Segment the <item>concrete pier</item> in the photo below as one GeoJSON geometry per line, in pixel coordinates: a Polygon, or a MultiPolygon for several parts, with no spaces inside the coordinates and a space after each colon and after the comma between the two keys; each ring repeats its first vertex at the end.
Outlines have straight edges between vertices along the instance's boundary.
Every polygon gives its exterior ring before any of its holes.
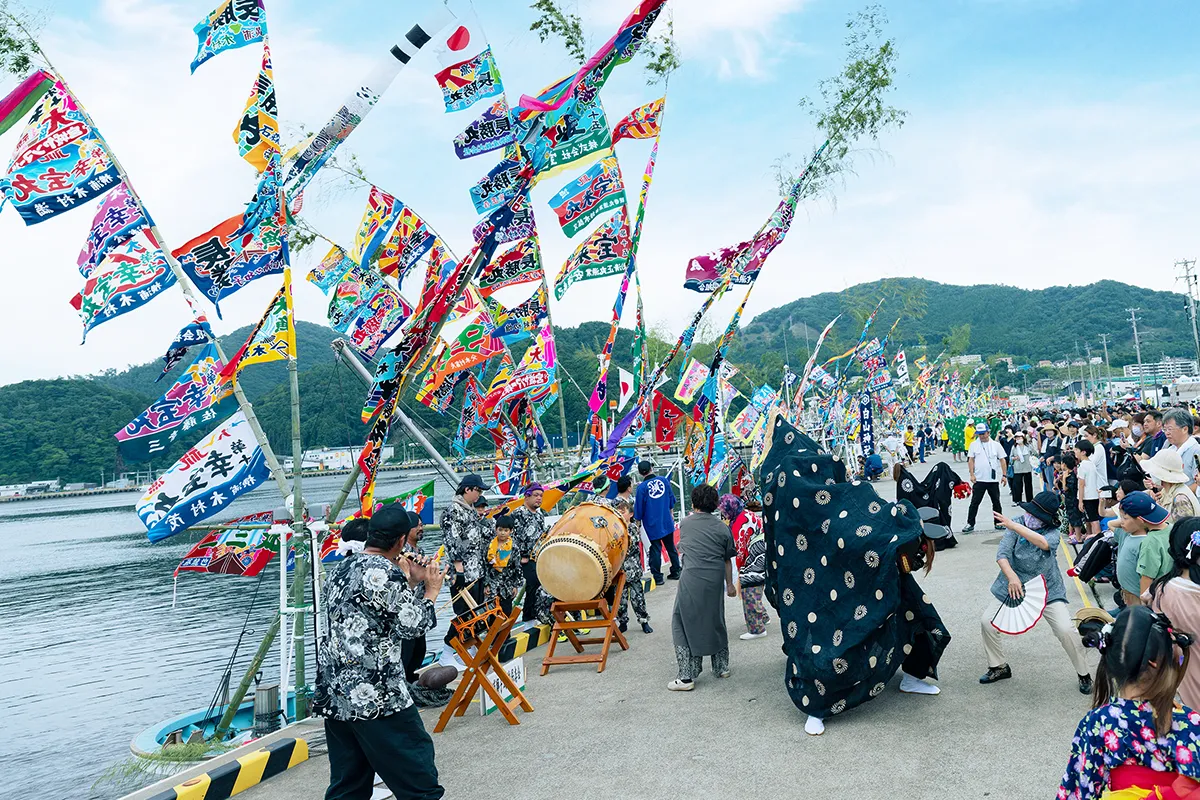
{"type": "MultiPolygon", "coordinates": [[[[1090,704],[1078,691],[1073,666],[1045,623],[1005,643],[1014,678],[987,687],[977,683],[986,666],[980,635],[980,616],[997,570],[993,556],[1001,534],[992,530],[990,513],[981,508],[978,533],[958,536],[959,547],[938,554],[932,575],[918,578],[954,637],[940,665],[940,697],[901,695],[898,675],[879,698],[829,721],[823,737],[805,736],[804,719],[784,691],[782,635],[774,618],[766,638],[746,642],[736,638],[746,630],[739,600],[726,600],[733,676],[721,681],[706,667],[693,693],[668,693],[665,685],[676,675],[670,625],[676,583],[647,595],[654,634],[631,630],[629,652],[613,651],[603,675],[591,667],[556,667],[545,678],[537,675],[544,648],[527,654],[527,695],[536,709],[513,728],[498,716],[466,715],[434,737],[437,765],[448,798],[518,798],[533,800],[572,798],[734,797],[999,798],[1018,800],[1052,797],[1065,767],[1075,726],[1090,704]]],[[[246,800],[294,800],[323,797],[329,764],[321,741],[311,741],[311,760],[245,792],[246,800]]],[[[967,501],[954,501],[955,530],[964,525],[967,501]]],[[[886,499],[894,499],[894,483],[880,480],[875,488],[886,499]]],[[[1072,611],[1081,605],[1076,583],[1067,583],[1072,611]]],[[[424,714],[427,729],[432,730],[438,712],[424,714]]],[[[951,464],[965,478],[966,464],[951,464]]],[[[922,476],[933,461],[913,470],[922,476]]],[[[1013,509],[1005,489],[1005,513],[1013,509]]]]}

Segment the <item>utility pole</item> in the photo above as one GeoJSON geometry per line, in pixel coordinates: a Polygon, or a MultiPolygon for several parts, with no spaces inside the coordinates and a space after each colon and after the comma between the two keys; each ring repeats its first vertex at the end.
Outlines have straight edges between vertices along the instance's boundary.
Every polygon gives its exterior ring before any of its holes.
{"type": "Polygon", "coordinates": [[[1108,396],[1113,397],[1112,387],[1111,368],[1107,346],[1109,334],[1105,333],[1100,335],[1101,340],[1104,348],[1105,370],[1105,376],[1107,383],[1107,392],[1108,396]]]}
{"type": "Polygon", "coordinates": [[[1085,343],[1085,352],[1088,363],[1088,373],[1089,377],[1088,379],[1094,395],[1096,383],[1096,379],[1091,362],[1090,347],[1090,343],[1085,343]]]}
{"type": "Polygon", "coordinates": [[[1125,310],[1131,314],[1130,318],[1135,344],[1135,349],[1138,366],[1138,374],[1139,398],[1141,402],[1145,403],[1144,384],[1144,378],[1140,345],[1140,339],[1138,334],[1136,314],[1141,308],[1129,308],[1125,310]]]}
{"type": "Polygon", "coordinates": [[[1197,359],[1200,362],[1200,332],[1198,334],[1196,300],[1197,284],[1200,279],[1195,268],[1196,259],[1186,260],[1177,260],[1174,265],[1177,269],[1182,267],[1184,274],[1183,278],[1187,288],[1187,295],[1188,311],[1191,324],[1197,359]]]}

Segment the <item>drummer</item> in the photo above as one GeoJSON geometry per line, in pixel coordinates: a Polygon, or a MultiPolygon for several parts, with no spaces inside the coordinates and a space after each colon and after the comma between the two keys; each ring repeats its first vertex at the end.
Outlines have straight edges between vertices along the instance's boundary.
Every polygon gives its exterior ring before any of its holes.
{"type": "MultiPolygon", "coordinates": [[[[465,590],[478,605],[484,601],[484,551],[490,537],[484,538],[484,521],[474,507],[486,489],[483,479],[478,474],[470,474],[464,477],[457,489],[454,501],[443,509],[440,519],[444,545],[449,563],[454,612],[456,616],[466,612],[472,607],[460,596],[465,590]]],[[[449,642],[455,637],[452,625],[446,633],[442,662],[457,660],[449,642]]]]}
{"type": "Polygon", "coordinates": [[[522,505],[511,514],[513,525],[513,555],[518,561],[525,583],[525,596],[522,617],[522,621],[526,622],[537,619],[537,606],[538,590],[541,585],[537,575],[536,564],[536,550],[546,532],[545,514],[541,507],[545,489],[540,483],[532,483],[523,490],[524,498],[522,505]]]}

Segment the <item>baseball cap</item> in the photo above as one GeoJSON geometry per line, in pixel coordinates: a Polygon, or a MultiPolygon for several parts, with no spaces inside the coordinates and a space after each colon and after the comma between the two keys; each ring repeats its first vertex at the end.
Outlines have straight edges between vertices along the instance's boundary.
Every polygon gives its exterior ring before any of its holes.
{"type": "Polygon", "coordinates": [[[1138,518],[1150,524],[1159,524],[1165,521],[1169,514],[1168,510],[1156,503],[1148,493],[1143,491],[1129,493],[1121,502],[1120,507],[1121,511],[1132,517],[1138,518]]]}
{"type": "Polygon", "coordinates": [[[975,426],[976,433],[990,432],[989,427],[984,423],[977,423],[975,426]]]}

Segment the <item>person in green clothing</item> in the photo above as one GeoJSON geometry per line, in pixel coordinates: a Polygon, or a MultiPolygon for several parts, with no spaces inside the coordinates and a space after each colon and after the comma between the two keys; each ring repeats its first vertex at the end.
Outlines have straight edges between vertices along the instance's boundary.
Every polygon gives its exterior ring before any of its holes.
{"type": "Polygon", "coordinates": [[[1161,554],[1157,551],[1157,544],[1152,540],[1159,535],[1166,536],[1168,511],[1157,503],[1147,492],[1137,491],[1127,495],[1119,504],[1122,514],[1121,527],[1126,535],[1118,539],[1117,576],[1126,602],[1132,605],[1141,604],[1140,595],[1148,589],[1153,580],[1171,569],[1172,561],[1169,554],[1164,548],[1161,554]],[[1165,557],[1165,565],[1160,563],[1165,557]]]}

